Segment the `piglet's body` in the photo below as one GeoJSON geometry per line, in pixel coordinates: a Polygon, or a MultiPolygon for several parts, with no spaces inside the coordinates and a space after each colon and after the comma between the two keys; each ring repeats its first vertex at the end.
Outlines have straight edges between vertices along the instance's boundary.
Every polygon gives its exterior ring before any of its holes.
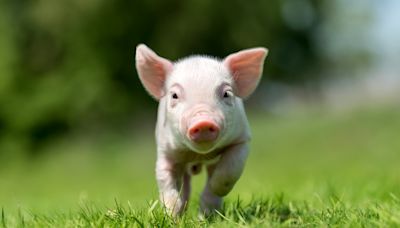
{"type": "Polygon", "coordinates": [[[230,55],[222,61],[213,58],[201,56],[192,56],[174,63],[157,55],[142,43],[136,49],[136,65],[141,81],[146,89],[159,103],[156,131],[157,153],[156,173],[160,194],[160,199],[171,213],[175,215],[181,213],[187,205],[190,193],[190,182],[191,174],[199,173],[202,163],[205,167],[208,178],[200,200],[200,208],[202,213],[208,214],[221,207],[223,197],[230,192],[242,173],[248,153],[248,143],[250,139],[250,132],[242,100],[251,94],[256,87],[262,74],[263,63],[267,53],[266,48],[257,48],[244,50],[230,55]]]}

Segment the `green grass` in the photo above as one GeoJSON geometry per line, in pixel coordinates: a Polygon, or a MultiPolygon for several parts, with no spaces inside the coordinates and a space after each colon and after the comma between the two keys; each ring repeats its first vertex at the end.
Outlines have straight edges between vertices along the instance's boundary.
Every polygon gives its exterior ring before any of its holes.
{"type": "Polygon", "coordinates": [[[250,116],[253,134],[251,152],[244,174],[226,200],[223,210],[207,220],[202,220],[197,217],[198,199],[205,178],[203,174],[195,178],[192,197],[187,213],[179,218],[168,217],[157,199],[157,190],[154,178],[155,149],[151,125],[140,134],[103,134],[76,136],[56,142],[48,147],[45,154],[34,159],[22,156],[17,159],[2,159],[0,170],[0,227],[24,226],[29,227],[123,226],[144,227],[154,226],[161,227],[177,226],[184,227],[199,226],[224,227],[251,226],[255,227],[273,226],[400,226],[400,110],[396,108],[368,108],[349,113],[334,114],[318,111],[282,116],[266,116],[256,113],[250,116]]]}
{"type": "Polygon", "coordinates": [[[333,196],[322,208],[307,202],[287,202],[281,195],[268,199],[253,199],[248,202],[244,202],[239,199],[226,203],[224,209],[220,212],[216,212],[215,216],[205,219],[200,219],[191,210],[181,217],[175,218],[168,215],[163,207],[156,201],[142,207],[134,207],[129,202],[124,206],[117,202],[111,208],[101,207],[88,203],[83,204],[79,209],[66,213],[59,213],[55,212],[43,214],[39,213],[24,213],[19,210],[17,216],[7,217],[2,210],[1,226],[16,226],[39,227],[47,226],[56,227],[85,227],[89,226],[98,227],[174,227],[204,227],[208,226],[215,227],[260,226],[338,226],[398,226],[400,222],[400,200],[392,194],[392,201],[368,204],[361,207],[351,207],[333,196]]]}

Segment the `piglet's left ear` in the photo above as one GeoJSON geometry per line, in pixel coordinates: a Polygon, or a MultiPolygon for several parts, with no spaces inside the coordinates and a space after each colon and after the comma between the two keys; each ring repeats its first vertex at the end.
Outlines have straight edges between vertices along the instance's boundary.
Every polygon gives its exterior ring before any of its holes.
{"type": "Polygon", "coordinates": [[[248,49],[234,53],[228,56],[223,60],[223,64],[227,67],[232,75],[235,82],[237,91],[236,92],[239,97],[245,98],[252,94],[254,90],[255,90],[262,75],[264,60],[267,55],[268,51],[266,48],[260,48],[256,48],[248,49]]]}

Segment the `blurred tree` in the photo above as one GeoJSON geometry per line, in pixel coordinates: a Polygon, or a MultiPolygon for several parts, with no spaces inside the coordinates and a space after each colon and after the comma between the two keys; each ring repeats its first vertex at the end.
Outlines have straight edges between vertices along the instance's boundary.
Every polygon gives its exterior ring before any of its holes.
{"type": "Polygon", "coordinates": [[[28,149],[33,149],[38,145],[72,129],[89,127],[94,128],[122,127],[131,121],[136,121],[150,109],[154,110],[156,105],[141,86],[134,68],[134,48],[139,43],[146,43],[162,56],[175,60],[180,57],[192,54],[208,54],[222,58],[228,54],[241,49],[256,46],[264,46],[270,49],[265,73],[270,79],[294,83],[302,83],[320,75],[310,71],[317,69],[320,63],[317,57],[318,46],[313,44],[313,35],[322,15],[319,1],[302,0],[246,1],[238,0],[226,1],[196,0],[180,1],[176,0],[168,1],[144,0],[139,1],[71,0],[42,0],[34,1],[8,0],[0,3],[0,57],[1,61],[0,102],[0,144],[11,137],[21,139],[17,142],[27,142],[28,149]]]}

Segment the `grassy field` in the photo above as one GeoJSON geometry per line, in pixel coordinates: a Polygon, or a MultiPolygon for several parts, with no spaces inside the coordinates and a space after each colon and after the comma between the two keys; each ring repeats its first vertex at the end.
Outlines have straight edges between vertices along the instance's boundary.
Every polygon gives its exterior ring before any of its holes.
{"type": "Polygon", "coordinates": [[[155,147],[151,125],[140,134],[104,134],[77,136],[57,142],[47,147],[45,155],[32,159],[22,156],[18,159],[2,158],[0,170],[0,227],[13,227],[17,226],[36,227],[50,226],[63,227],[90,226],[126,226],[141,227],[196,226],[229,227],[248,226],[400,226],[400,108],[366,108],[349,113],[328,113],[321,111],[312,111],[284,116],[269,116],[258,113],[249,116],[253,131],[252,150],[244,174],[228,197],[223,210],[208,220],[201,220],[197,218],[198,199],[204,180],[204,174],[194,179],[194,190],[188,212],[183,217],[174,219],[167,216],[157,200],[157,190],[154,178],[155,147]]]}

